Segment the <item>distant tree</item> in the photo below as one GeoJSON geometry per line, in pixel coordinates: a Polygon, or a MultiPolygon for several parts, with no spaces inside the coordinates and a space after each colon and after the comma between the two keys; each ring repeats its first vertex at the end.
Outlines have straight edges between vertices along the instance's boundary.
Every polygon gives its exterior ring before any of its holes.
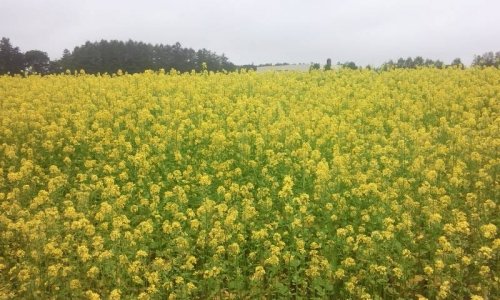
{"type": "Polygon", "coordinates": [[[348,62],[346,65],[347,68],[355,70],[359,68],[357,66],[354,62],[350,61],[352,62],[348,62]]]}
{"type": "Polygon", "coordinates": [[[397,68],[405,68],[406,62],[406,60],[405,59],[401,57],[401,58],[398,59],[396,65],[397,68]]]}
{"type": "Polygon", "coordinates": [[[49,72],[49,68],[50,60],[46,52],[41,51],[37,50],[31,50],[29,51],[28,51],[24,54],[26,67],[26,70],[31,73],[35,72],[39,74],[46,74],[49,72]]]}
{"type": "Polygon", "coordinates": [[[415,66],[412,58],[410,57],[409,57],[405,60],[404,64],[404,68],[415,68],[415,66]]]}
{"type": "Polygon", "coordinates": [[[380,66],[380,70],[385,71],[387,71],[395,68],[395,64],[393,60],[389,60],[388,62],[383,63],[381,67],[380,66]]]}
{"type": "Polygon", "coordinates": [[[472,64],[472,66],[483,67],[490,67],[494,66],[496,67],[500,67],[500,51],[495,53],[494,53],[490,51],[485,53],[481,55],[475,55],[472,64]]]}
{"type": "Polygon", "coordinates": [[[49,62],[48,73],[51,74],[58,74],[63,72],[64,71],[62,67],[61,60],[52,60],[49,62]]]}
{"type": "Polygon", "coordinates": [[[228,58],[223,54],[220,56],[213,52],[206,49],[202,49],[195,52],[191,49],[184,53],[189,56],[184,60],[187,61],[193,60],[195,64],[192,69],[196,69],[196,71],[202,70],[202,64],[206,63],[208,70],[216,71],[220,71],[224,70],[228,71],[232,71],[236,69],[235,65],[229,62],[228,58]]]}
{"type": "Polygon", "coordinates": [[[457,67],[461,69],[464,69],[464,64],[462,63],[460,58],[456,58],[452,61],[451,66],[457,67]]]}
{"type": "Polygon", "coordinates": [[[474,57],[471,65],[474,66],[481,66],[483,65],[482,56],[480,55],[474,55],[474,57]]]}
{"type": "Polygon", "coordinates": [[[429,67],[434,66],[434,61],[431,59],[425,59],[424,64],[424,66],[429,67]]]}
{"type": "Polygon", "coordinates": [[[434,62],[434,66],[439,69],[443,68],[444,64],[445,63],[439,60],[437,60],[434,62]]]}
{"type": "Polygon", "coordinates": [[[336,64],[339,65],[341,68],[346,69],[350,69],[354,70],[358,69],[358,67],[355,63],[351,61],[346,61],[348,62],[340,63],[340,62],[336,64]]]}
{"type": "Polygon", "coordinates": [[[385,71],[390,70],[396,68],[408,68],[427,67],[444,68],[444,63],[439,60],[425,59],[420,56],[418,56],[413,59],[409,57],[405,59],[403,58],[399,58],[396,63],[392,60],[384,63],[380,68],[380,70],[385,71]]]}
{"type": "Polygon", "coordinates": [[[327,71],[332,69],[331,64],[331,60],[332,59],[328,58],[325,67],[324,65],[324,70],[327,71]]]}
{"type": "Polygon", "coordinates": [[[101,69],[101,73],[106,73],[111,74],[116,72],[120,69],[124,69],[125,65],[125,59],[127,52],[124,42],[115,40],[108,41],[106,40],[102,40],[99,42],[100,54],[102,61],[101,69]]]}
{"type": "Polygon", "coordinates": [[[318,63],[312,63],[310,67],[310,70],[320,70],[321,68],[320,64],[318,63]]]}
{"type": "Polygon", "coordinates": [[[23,53],[19,49],[18,47],[13,47],[8,38],[3,37],[0,41],[0,75],[9,73],[14,74],[23,72],[25,68],[25,62],[23,53]]]}
{"type": "Polygon", "coordinates": [[[482,59],[484,63],[485,66],[494,66],[495,62],[493,51],[492,53],[491,51],[484,54],[483,53],[482,59]]]}
{"type": "Polygon", "coordinates": [[[71,56],[72,66],[74,70],[78,71],[82,69],[89,73],[94,73],[103,72],[103,64],[100,52],[97,43],[92,43],[88,40],[84,45],[76,47],[74,49],[71,56]]]}
{"type": "Polygon", "coordinates": [[[73,52],[65,50],[58,66],[53,66],[56,68],[75,70],[84,69],[88,73],[115,73],[119,69],[125,72],[132,73],[142,72],[147,69],[159,70],[160,69],[169,70],[174,69],[181,72],[189,72],[193,70],[201,71],[204,63],[206,64],[209,71],[234,71],[236,67],[224,54],[220,55],[206,49],[196,51],[190,48],[185,48],[179,43],[172,45],[166,45],[160,44],[154,45],[130,40],[125,42],[116,40],[102,40],[98,42],[87,42],[83,45],[74,48],[73,52]]]}
{"type": "Polygon", "coordinates": [[[58,71],[74,70],[74,66],[72,58],[71,51],[67,49],[64,49],[63,52],[61,59],[59,61],[59,68],[62,69],[58,71]]]}
{"type": "Polygon", "coordinates": [[[413,63],[415,67],[419,67],[424,66],[424,60],[421,56],[417,56],[413,61],[413,63]]]}

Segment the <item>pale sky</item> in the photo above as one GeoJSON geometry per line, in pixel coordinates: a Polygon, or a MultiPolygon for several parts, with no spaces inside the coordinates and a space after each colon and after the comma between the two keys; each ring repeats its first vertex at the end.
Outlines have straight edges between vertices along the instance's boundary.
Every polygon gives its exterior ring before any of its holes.
{"type": "Polygon", "coordinates": [[[368,0],[364,1],[288,0],[197,1],[193,0],[174,1],[166,0],[115,1],[97,0],[64,1],[52,0],[0,0],[0,36],[9,37],[13,45],[19,46],[22,52],[35,49],[46,51],[52,59],[59,58],[64,48],[72,49],[88,40],[97,41],[102,39],[135,40],[154,44],[158,43],[169,44],[180,42],[183,46],[196,49],[205,48],[227,56],[235,64],[279,62],[300,63],[318,62],[323,63],[330,57],[333,64],[339,61],[353,61],[361,65],[378,65],[390,59],[419,55],[425,58],[440,59],[447,63],[457,56],[469,64],[475,54],[481,54],[488,51],[500,51],[500,1],[490,0],[368,0]]]}

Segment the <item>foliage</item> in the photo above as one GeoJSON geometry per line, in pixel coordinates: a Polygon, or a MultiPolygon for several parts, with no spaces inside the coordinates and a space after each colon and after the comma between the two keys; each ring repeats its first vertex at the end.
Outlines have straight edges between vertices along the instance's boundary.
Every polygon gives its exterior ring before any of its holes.
{"type": "Polygon", "coordinates": [[[499,238],[498,171],[500,70],[493,68],[423,68],[415,70],[400,69],[383,72],[342,69],[329,72],[201,73],[155,72],[93,76],[89,74],[0,77],[0,293],[1,299],[167,299],[293,299],[493,299],[498,294],[499,238]]]}
{"type": "Polygon", "coordinates": [[[26,70],[31,73],[46,74],[48,74],[50,70],[49,68],[50,64],[50,60],[46,52],[41,51],[37,50],[30,50],[25,53],[24,56],[25,61],[26,65],[26,70]]]}
{"type": "Polygon", "coordinates": [[[206,49],[201,49],[197,51],[190,48],[184,48],[178,43],[171,45],[153,45],[130,40],[126,42],[114,40],[108,41],[104,39],[99,42],[87,42],[81,46],[75,47],[72,52],[66,51],[63,56],[60,62],[61,71],[68,69],[71,70],[78,70],[83,69],[88,73],[107,73],[112,74],[119,70],[130,73],[136,73],[151,69],[157,70],[162,69],[168,70],[173,69],[183,72],[202,71],[202,64],[206,62],[208,70],[215,71],[231,71],[235,70],[235,66],[223,55],[220,56],[206,49]]]}
{"type": "Polygon", "coordinates": [[[483,67],[489,67],[493,66],[498,68],[499,66],[500,68],[500,51],[499,51],[495,53],[491,52],[487,52],[482,55],[475,55],[474,59],[472,63],[472,66],[483,67]]]}
{"type": "Polygon", "coordinates": [[[444,67],[444,63],[439,60],[425,59],[420,56],[418,56],[413,59],[409,57],[405,59],[400,57],[395,63],[392,59],[382,65],[380,69],[383,70],[389,70],[397,68],[401,69],[404,68],[413,69],[419,67],[434,67],[440,69],[444,67]]]}
{"type": "Polygon", "coordinates": [[[321,65],[318,63],[311,63],[310,68],[310,70],[319,70],[321,69],[321,65]]]}
{"type": "Polygon", "coordinates": [[[451,66],[452,66],[460,68],[460,69],[464,69],[465,67],[460,58],[456,58],[452,61],[451,66]]]}
{"type": "Polygon", "coordinates": [[[0,75],[7,74],[15,74],[24,71],[25,66],[25,62],[23,54],[20,51],[18,47],[12,46],[9,39],[4,37],[0,41],[0,75]]]}
{"type": "Polygon", "coordinates": [[[324,70],[327,71],[331,70],[332,68],[331,59],[329,58],[328,57],[326,65],[324,66],[324,70]]]}
{"type": "Polygon", "coordinates": [[[60,60],[50,61],[47,53],[37,50],[32,50],[22,53],[18,47],[13,47],[8,38],[3,38],[0,42],[0,74],[18,74],[22,73],[55,74],[66,72],[66,70],[75,71],[85,70],[89,74],[105,73],[112,74],[117,72],[138,73],[151,69],[157,70],[161,69],[168,70],[174,69],[181,72],[202,71],[202,66],[205,62],[208,71],[233,71],[237,68],[224,54],[220,55],[204,48],[196,51],[190,48],[184,48],[178,43],[171,45],[153,45],[130,40],[126,42],[116,40],[95,42],[87,42],[83,45],[75,47],[73,51],[65,49],[60,60]]]}
{"type": "Polygon", "coordinates": [[[337,65],[341,67],[339,68],[348,69],[354,70],[358,69],[358,67],[354,62],[350,61],[342,63],[338,62],[337,65]]]}

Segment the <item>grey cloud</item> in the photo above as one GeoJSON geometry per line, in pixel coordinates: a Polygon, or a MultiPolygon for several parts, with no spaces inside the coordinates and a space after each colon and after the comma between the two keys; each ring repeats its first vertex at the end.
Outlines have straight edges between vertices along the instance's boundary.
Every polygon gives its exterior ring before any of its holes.
{"type": "Polygon", "coordinates": [[[0,36],[8,37],[24,51],[35,49],[47,51],[52,58],[59,58],[64,48],[71,49],[87,40],[114,39],[126,40],[130,38],[146,42],[170,44],[178,41],[185,46],[197,49],[202,47],[227,55],[234,63],[295,62],[324,62],[329,56],[333,62],[351,60],[361,64],[379,64],[390,59],[419,55],[448,62],[457,56],[469,63],[474,54],[500,50],[500,22],[497,15],[500,10],[500,2],[483,0],[476,1],[454,0],[433,1],[429,0],[381,1],[270,0],[214,1],[155,1],[151,0],[135,1],[44,1],[0,0],[0,36]]]}

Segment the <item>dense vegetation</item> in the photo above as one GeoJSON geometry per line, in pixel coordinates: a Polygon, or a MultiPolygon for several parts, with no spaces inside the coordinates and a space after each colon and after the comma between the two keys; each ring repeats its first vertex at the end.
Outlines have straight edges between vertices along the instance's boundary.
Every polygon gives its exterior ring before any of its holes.
{"type": "Polygon", "coordinates": [[[183,47],[178,43],[171,45],[154,45],[130,40],[126,42],[114,40],[102,40],[98,42],[87,42],[83,45],[75,47],[73,51],[64,50],[62,59],[51,61],[45,52],[32,50],[22,54],[18,47],[11,46],[9,39],[3,38],[0,42],[0,74],[28,72],[35,72],[40,74],[59,73],[69,70],[84,70],[88,73],[94,74],[99,73],[115,73],[119,70],[130,73],[136,73],[151,69],[157,70],[162,69],[168,70],[173,69],[183,72],[200,71],[204,68],[211,71],[233,71],[237,67],[224,55],[219,55],[206,49],[195,50],[183,47]]]}
{"type": "Polygon", "coordinates": [[[0,299],[244,299],[323,299],[493,299],[499,295],[499,156],[500,70],[496,68],[417,68],[375,72],[367,69],[276,73],[211,73],[149,72],[115,76],[65,75],[0,77],[0,299]]]}
{"type": "MultiPolygon", "coordinates": [[[[22,53],[19,48],[12,45],[9,39],[3,37],[0,43],[0,75],[5,74],[33,73],[42,74],[59,74],[67,71],[74,72],[84,71],[91,74],[104,73],[112,74],[120,71],[128,73],[139,73],[148,70],[158,70],[163,69],[168,71],[172,69],[182,72],[200,71],[204,70],[213,71],[234,71],[238,69],[256,69],[255,64],[238,66],[230,62],[224,54],[220,55],[206,49],[195,50],[190,48],[182,47],[180,43],[172,45],[155,45],[130,40],[125,42],[116,40],[102,40],[98,42],[87,42],[83,45],[75,47],[72,51],[65,49],[61,58],[51,61],[45,52],[38,50],[32,50],[22,53]]],[[[414,58],[399,58],[395,63],[392,59],[378,67],[366,66],[367,69],[371,69],[384,71],[399,68],[435,67],[440,68],[451,66],[462,68],[466,67],[458,57],[447,65],[439,60],[425,59],[418,56],[414,58]]],[[[471,67],[500,67],[500,51],[495,53],[489,52],[475,56],[471,67]]],[[[362,68],[352,61],[336,63],[339,68],[356,69],[362,68]]],[[[283,66],[289,63],[274,63],[261,64],[257,66],[283,66]]],[[[325,63],[324,70],[332,70],[331,58],[325,63]]],[[[321,69],[321,63],[311,63],[311,70],[321,69]]]]}

